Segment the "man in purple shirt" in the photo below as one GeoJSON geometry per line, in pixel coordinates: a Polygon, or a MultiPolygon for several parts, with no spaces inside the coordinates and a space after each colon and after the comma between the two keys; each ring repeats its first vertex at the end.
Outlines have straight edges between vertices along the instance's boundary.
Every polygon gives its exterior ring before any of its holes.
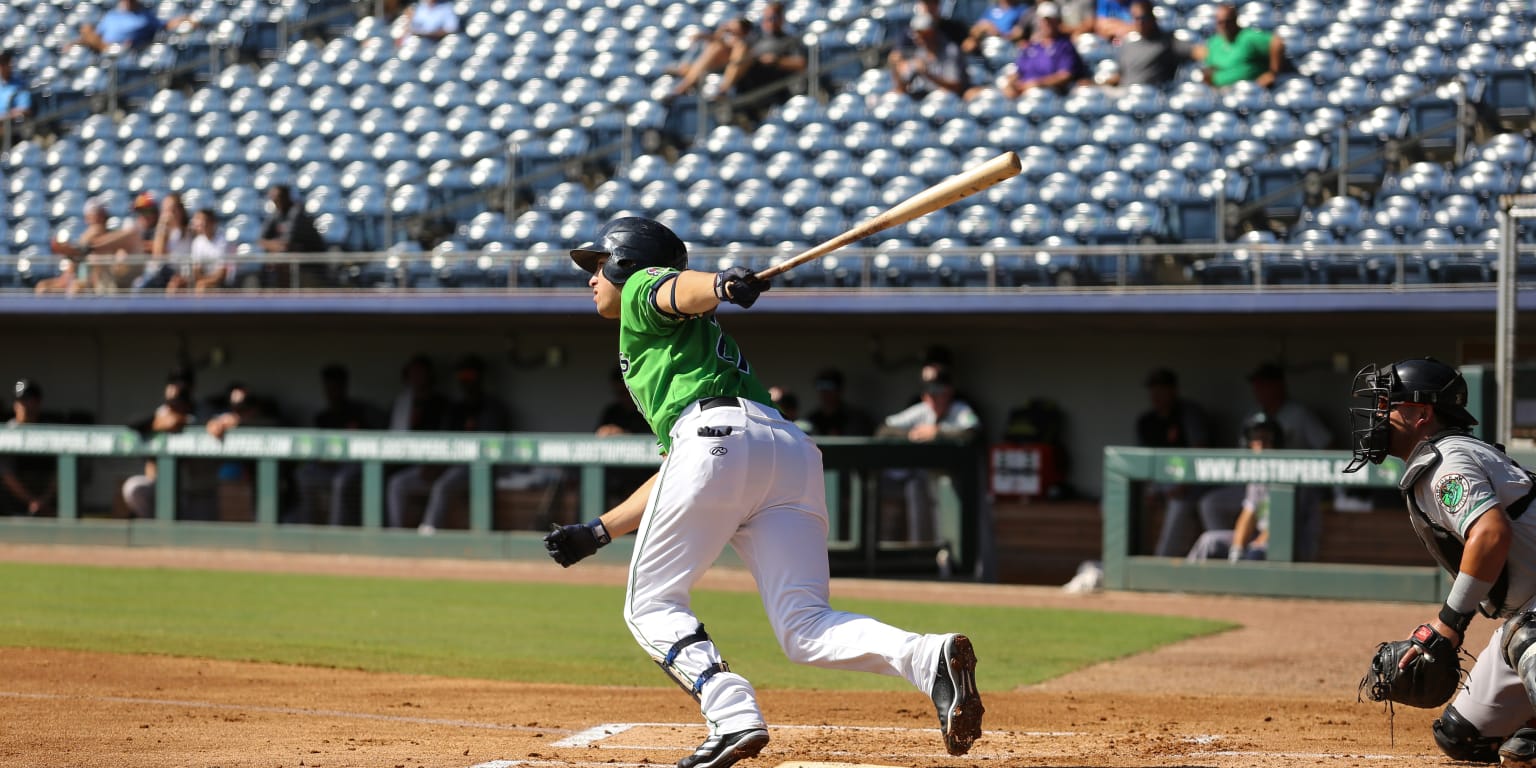
{"type": "Polygon", "coordinates": [[[1038,88],[1051,88],[1065,93],[1076,81],[1088,78],[1087,67],[1069,40],[1061,31],[1061,13],[1056,4],[1048,0],[1037,5],[1035,10],[1036,30],[1032,40],[1020,49],[1016,62],[1016,72],[1002,84],[1003,93],[1010,97],[1017,97],[1028,91],[1038,88]]]}

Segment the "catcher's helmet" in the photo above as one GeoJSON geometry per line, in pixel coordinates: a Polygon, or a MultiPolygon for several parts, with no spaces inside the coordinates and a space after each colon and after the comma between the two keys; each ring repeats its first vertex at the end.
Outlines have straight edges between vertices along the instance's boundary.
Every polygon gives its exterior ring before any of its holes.
{"type": "Polygon", "coordinates": [[[687,266],[686,246],[677,235],[664,225],[654,220],[638,217],[624,217],[610,221],[600,231],[596,242],[588,243],[570,251],[572,260],[586,272],[595,273],[604,256],[609,258],[602,266],[602,275],[613,284],[621,285],[636,271],[650,267],[662,267],[682,270],[687,266]]]}
{"type": "Polygon", "coordinates": [[[1432,358],[1405,360],[1382,367],[1374,364],[1366,366],[1356,376],[1353,395],[1370,401],[1370,406],[1351,408],[1353,459],[1345,471],[1354,472],[1368,463],[1379,464],[1386,458],[1390,438],[1389,413],[1394,404],[1417,403],[1431,406],[1442,424],[1452,428],[1466,428],[1479,423],[1467,409],[1468,388],[1464,378],[1455,368],[1432,358]]]}

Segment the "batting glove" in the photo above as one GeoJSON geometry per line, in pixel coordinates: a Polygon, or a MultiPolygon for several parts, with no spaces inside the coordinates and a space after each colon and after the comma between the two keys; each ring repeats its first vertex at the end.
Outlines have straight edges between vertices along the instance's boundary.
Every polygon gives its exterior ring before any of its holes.
{"type": "Polygon", "coordinates": [[[723,302],[729,302],[749,309],[761,294],[771,288],[771,282],[757,278],[756,273],[745,267],[737,266],[716,274],[714,285],[714,295],[723,302]]]}
{"type": "Polygon", "coordinates": [[[599,519],[595,519],[590,522],[557,526],[544,539],[547,552],[552,559],[563,567],[568,567],[585,558],[592,555],[600,548],[610,543],[611,537],[599,519]]]}

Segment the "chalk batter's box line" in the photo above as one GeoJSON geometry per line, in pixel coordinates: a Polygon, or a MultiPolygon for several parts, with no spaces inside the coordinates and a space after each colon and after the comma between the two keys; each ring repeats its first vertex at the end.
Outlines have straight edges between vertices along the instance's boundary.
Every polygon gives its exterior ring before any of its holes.
{"type": "MultiPolygon", "coordinates": [[[[700,728],[704,726],[698,723],[634,722],[630,723],[607,723],[592,727],[551,743],[551,747],[573,747],[596,746],[600,748],[628,749],[673,748],[624,745],[605,745],[596,743],[639,727],[684,728],[700,728]]],[[[769,726],[769,730],[828,730],[896,733],[921,733],[934,730],[931,728],[915,728],[891,726],[825,725],[808,725],[786,724],[769,726]]],[[[1081,735],[1076,732],[1063,731],[1057,732],[1031,732],[985,731],[984,734],[1001,735],[1013,735],[1029,737],[1067,737],[1081,735]]]]}

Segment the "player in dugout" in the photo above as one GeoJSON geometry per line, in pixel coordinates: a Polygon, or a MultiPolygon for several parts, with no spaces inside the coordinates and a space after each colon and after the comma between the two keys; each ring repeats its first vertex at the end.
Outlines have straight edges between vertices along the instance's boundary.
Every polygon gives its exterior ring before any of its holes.
{"type": "Polygon", "coordinates": [[[948,753],[962,756],[980,736],[983,708],[975,681],[976,658],[970,639],[960,634],[916,634],[829,606],[828,525],[820,451],[799,428],[770,405],[770,396],[737,344],[724,333],[714,311],[724,302],[750,308],[770,284],[742,266],[717,273],[688,270],[686,245],[669,228],[651,219],[624,217],[605,224],[596,242],[571,251],[572,259],[587,272],[598,315],[619,322],[619,361],[625,382],[655,434],[664,459],[659,471],[623,502],[592,521],[558,527],[544,539],[551,558],[567,568],[617,537],[636,531],[623,618],[635,638],[659,666],[699,703],[710,733],[695,752],[676,763],[681,768],[723,768],[757,755],[769,743],[769,733],[752,684],[728,665],[689,605],[691,588],[729,543],[751,572],[782,650],[795,663],[900,676],[933,699],[948,753]]]}

